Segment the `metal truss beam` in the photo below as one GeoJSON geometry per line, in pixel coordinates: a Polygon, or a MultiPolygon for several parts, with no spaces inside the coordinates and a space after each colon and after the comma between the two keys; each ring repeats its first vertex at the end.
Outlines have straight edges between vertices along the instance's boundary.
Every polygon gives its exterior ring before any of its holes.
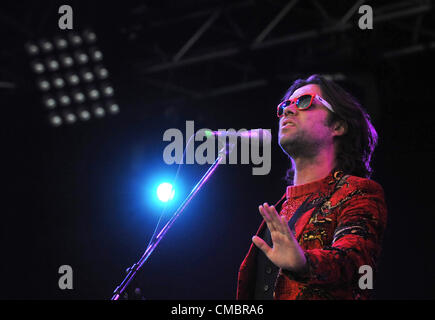
{"type": "Polygon", "coordinates": [[[296,4],[299,0],[292,0],[286,5],[266,27],[257,37],[254,41],[254,43],[261,43],[266,37],[273,29],[288,13],[296,4]]]}
{"type": "MultiPolygon", "coordinates": [[[[259,50],[303,40],[311,39],[340,32],[344,32],[357,26],[349,22],[350,17],[352,16],[363,1],[361,0],[356,1],[346,13],[332,25],[322,27],[286,35],[265,40],[265,39],[276,26],[290,11],[296,4],[298,0],[293,0],[288,3],[250,44],[247,48],[252,51],[259,50]]],[[[211,25],[216,20],[220,13],[215,12],[196,32],[174,57],[172,60],[164,63],[144,66],[142,63],[138,63],[138,69],[145,74],[151,74],[208,61],[235,56],[241,53],[245,47],[233,46],[227,49],[217,50],[210,49],[210,52],[189,57],[184,57],[185,54],[199,38],[211,25]]],[[[374,8],[374,24],[390,21],[397,19],[416,15],[420,15],[431,10],[432,6],[428,2],[422,1],[416,6],[416,1],[404,1],[393,5],[374,8]]],[[[329,15],[323,8],[323,14],[329,16],[329,15]]]]}
{"type": "Polygon", "coordinates": [[[186,53],[199,39],[211,26],[219,17],[221,13],[221,10],[216,10],[195,33],[186,43],[174,56],[172,60],[175,62],[179,61],[186,53]]]}
{"type": "Polygon", "coordinates": [[[435,49],[435,41],[432,41],[428,43],[423,43],[417,44],[410,46],[393,50],[385,52],[382,55],[383,58],[392,58],[413,54],[435,49]]]}

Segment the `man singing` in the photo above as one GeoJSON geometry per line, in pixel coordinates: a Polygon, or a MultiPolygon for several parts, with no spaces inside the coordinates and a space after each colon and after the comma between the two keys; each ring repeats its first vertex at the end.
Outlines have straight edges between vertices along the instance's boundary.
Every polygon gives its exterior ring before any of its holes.
{"type": "Polygon", "coordinates": [[[237,299],[367,299],[371,289],[361,285],[361,270],[371,270],[375,273],[376,261],[380,253],[382,237],[386,225],[387,211],[382,186],[369,179],[371,173],[370,160],[377,142],[377,135],[368,115],[354,98],[337,84],[318,75],[313,75],[308,78],[295,81],[285,95],[277,110],[279,121],[279,144],[290,159],[291,167],[288,172],[289,185],[284,195],[286,199],[278,213],[275,206],[265,203],[259,206],[259,211],[264,219],[239,270],[237,299]]]}

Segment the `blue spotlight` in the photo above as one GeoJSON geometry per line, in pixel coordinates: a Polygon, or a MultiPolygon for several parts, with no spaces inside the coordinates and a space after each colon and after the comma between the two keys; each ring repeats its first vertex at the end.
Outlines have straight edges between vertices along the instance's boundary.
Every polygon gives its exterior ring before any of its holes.
{"type": "Polygon", "coordinates": [[[157,196],[159,200],[163,202],[167,202],[173,199],[175,192],[175,191],[173,188],[172,184],[166,182],[160,184],[157,189],[157,196]]]}

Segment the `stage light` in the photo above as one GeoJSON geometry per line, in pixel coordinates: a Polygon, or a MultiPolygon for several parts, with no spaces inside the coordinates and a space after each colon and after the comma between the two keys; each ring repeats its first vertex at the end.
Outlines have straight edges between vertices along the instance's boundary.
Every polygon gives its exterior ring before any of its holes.
{"type": "Polygon", "coordinates": [[[80,118],[82,121],[86,121],[90,119],[91,118],[91,114],[88,110],[84,108],[80,108],[77,113],[78,113],[79,120],[80,118]]]}
{"type": "Polygon", "coordinates": [[[108,71],[105,67],[101,66],[96,66],[94,69],[94,71],[98,78],[102,80],[107,78],[109,75],[108,71]]]}
{"type": "Polygon", "coordinates": [[[119,113],[120,109],[118,104],[116,102],[112,101],[108,101],[107,103],[106,101],[106,110],[111,114],[115,114],[119,113]]]}
{"type": "Polygon", "coordinates": [[[110,81],[109,71],[102,65],[103,53],[96,45],[97,35],[91,30],[86,30],[81,33],[68,31],[57,35],[50,39],[41,39],[25,43],[24,47],[30,58],[30,69],[36,76],[36,86],[42,92],[40,101],[46,111],[62,108],[58,113],[49,114],[50,123],[54,126],[60,126],[66,123],[72,124],[80,120],[85,121],[95,118],[101,118],[108,114],[118,114],[120,109],[117,103],[113,98],[115,94],[114,88],[110,81]],[[90,102],[89,106],[84,104],[90,102]]]}
{"type": "Polygon", "coordinates": [[[110,84],[106,83],[101,86],[101,90],[104,96],[110,98],[108,97],[112,97],[114,94],[114,90],[112,86],[110,84]]]}
{"type": "Polygon", "coordinates": [[[82,51],[76,51],[74,54],[76,61],[81,65],[86,64],[89,60],[89,58],[87,54],[82,51]]]}
{"type": "Polygon", "coordinates": [[[68,43],[67,40],[61,37],[55,37],[54,42],[57,49],[60,50],[66,49],[68,47],[68,43]]]}
{"type": "Polygon", "coordinates": [[[49,41],[44,39],[40,41],[39,44],[43,52],[48,53],[52,51],[53,51],[54,47],[52,43],[49,41]]]}
{"type": "Polygon", "coordinates": [[[83,37],[85,41],[89,44],[95,43],[97,39],[96,35],[93,31],[89,30],[85,30],[83,33],[83,37]]]}
{"type": "Polygon", "coordinates": [[[38,88],[42,91],[46,91],[50,90],[51,86],[49,81],[45,78],[41,78],[37,79],[37,84],[38,88]]]}
{"type": "Polygon", "coordinates": [[[30,56],[34,56],[39,54],[40,51],[38,46],[34,43],[33,42],[29,42],[25,44],[25,48],[27,52],[30,56]]]}
{"type": "Polygon", "coordinates": [[[82,69],[80,72],[81,77],[83,81],[88,83],[93,81],[94,80],[94,76],[92,72],[87,69],[82,69]]]}
{"type": "Polygon", "coordinates": [[[105,111],[103,107],[99,104],[94,104],[92,108],[93,113],[96,118],[101,118],[105,116],[105,111]]]}
{"type": "Polygon", "coordinates": [[[72,96],[75,103],[79,104],[83,103],[86,99],[84,93],[78,90],[73,90],[72,92],[72,96]]]}
{"type": "Polygon", "coordinates": [[[53,87],[57,88],[55,89],[60,89],[64,87],[65,86],[65,82],[63,78],[62,78],[58,75],[56,75],[52,77],[52,81],[53,87]]]}
{"type": "Polygon", "coordinates": [[[62,92],[59,92],[57,96],[59,103],[62,106],[69,106],[71,103],[71,98],[66,94],[62,92]]]}
{"type": "Polygon", "coordinates": [[[61,117],[58,114],[54,113],[49,115],[49,121],[51,125],[57,127],[61,125],[62,125],[63,121],[61,117]]]}
{"type": "Polygon", "coordinates": [[[166,183],[162,183],[157,187],[157,191],[156,191],[158,199],[163,202],[167,202],[173,199],[175,192],[175,191],[173,188],[172,184],[165,182],[166,183]]]}
{"type": "Polygon", "coordinates": [[[70,42],[73,46],[77,47],[81,45],[83,41],[81,37],[76,33],[70,33],[68,36],[70,42]]]}
{"type": "Polygon", "coordinates": [[[65,110],[63,113],[63,115],[64,119],[67,124],[72,124],[76,122],[77,121],[77,117],[73,112],[69,110],[65,110]]]}
{"type": "Polygon", "coordinates": [[[91,58],[94,62],[99,62],[103,59],[103,55],[101,51],[98,49],[94,47],[89,50],[89,51],[91,58]]]}
{"type": "Polygon", "coordinates": [[[37,74],[41,74],[46,70],[44,64],[41,62],[37,60],[38,61],[33,61],[31,64],[32,70],[37,74]]]}
{"type": "Polygon", "coordinates": [[[74,65],[74,60],[71,56],[66,54],[62,54],[61,56],[60,54],[60,60],[63,67],[68,68],[74,65]]]}
{"type": "Polygon", "coordinates": [[[59,68],[60,67],[58,61],[53,58],[54,57],[50,57],[45,60],[46,62],[47,69],[51,71],[57,71],[59,68]]]}
{"type": "Polygon", "coordinates": [[[78,75],[72,72],[68,72],[66,75],[66,79],[67,83],[71,86],[75,86],[79,84],[80,83],[80,79],[78,75]]]}
{"type": "Polygon", "coordinates": [[[90,100],[98,100],[100,98],[100,94],[98,90],[94,87],[89,87],[87,91],[87,95],[90,100]]]}
{"type": "Polygon", "coordinates": [[[57,105],[56,99],[51,95],[45,95],[43,98],[43,102],[45,107],[49,109],[54,109],[57,105]]]}

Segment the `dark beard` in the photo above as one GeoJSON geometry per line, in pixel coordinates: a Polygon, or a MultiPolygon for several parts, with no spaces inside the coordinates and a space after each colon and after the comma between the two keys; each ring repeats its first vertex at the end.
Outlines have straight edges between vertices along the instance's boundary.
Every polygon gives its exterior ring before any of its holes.
{"type": "Polygon", "coordinates": [[[279,144],[283,151],[290,157],[294,159],[297,158],[302,158],[307,159],[314,158],[318,153],[320,148],[320,144],[316,141],[310,140],[304,133],[299,133],[299,134],[285,141],[279,141],[279,144]]]}

